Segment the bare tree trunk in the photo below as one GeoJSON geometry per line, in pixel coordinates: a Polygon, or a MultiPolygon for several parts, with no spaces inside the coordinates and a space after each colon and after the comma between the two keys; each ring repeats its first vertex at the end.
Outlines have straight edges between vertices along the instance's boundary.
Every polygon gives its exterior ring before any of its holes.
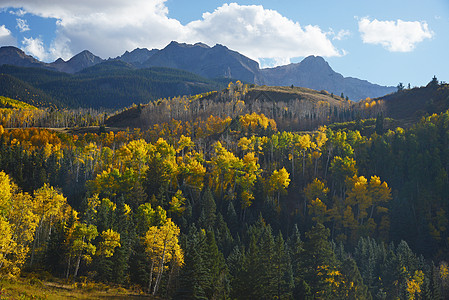
{"type": "Polygon", "coordinates": [[[71,262],[71,256],[69,256],[68,259],[67,270],[66,275],[66,279],[70,278],[69,277],[71,262]]]}
{"type": "Polygon", "coordinates": [[[43,222],[43,217],[42,217],[39,223],[39,225],[35,233],[35,238],[34,238],[32,250],[30,262],[30,266],[32,266],[33,265],[35,252],[37,242],[39,238],[39,234],[41,230],[43,222]]]}
{"type": "Polygon", "coordinates": [[[78,273],[81,259],[81,252],[80,252],[77,258],[76,265],[73,278],[73,282],[75,282],[77,274],[78,273]]]}
{"type": "MultiPolygon", "coordinates": [[[[74,283],[79,269],[81,259],[82,251],[84,250],[80,250],[79,255],[78,254],[75,270],[73,280],[74,283]]],[[[83,243],[84,245],[85,239],[84,235],[82,241],[83,243]]]]}
{"type": "Polygon", "coordinates": [[[159,287],[160,282],[163,270],[163,266],[165,258],[166,245],[167,241],[165,241],[164,244],[164,248],[163,250],[161,262],[160,262],[158,274],[156,280],[154,287],[153,293],[153,297],[155,295],[159,287]]]}
{"type": "Polygon", "coordinates": [[[151,293],[152,277],[153,277],[154,261],[152,258],[151,263],[151,267],[149,279],[148,289],[148,293],[151,293]]]}
{"type": "Polygon", "coordinates": [[[304,179],[305,171],[305,148],[303,151],[303,168],[302,173],[304,179]]]}

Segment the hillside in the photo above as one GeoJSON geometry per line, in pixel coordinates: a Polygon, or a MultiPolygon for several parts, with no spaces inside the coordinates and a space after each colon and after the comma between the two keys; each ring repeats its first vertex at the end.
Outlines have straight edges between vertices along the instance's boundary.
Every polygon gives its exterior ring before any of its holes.
{"type": "MultiPolygon", "coordinates": [[[[438,299],[447,294],[448,229],[448,149],[449,111],[423,119],[409,128],[382,127],[377,120],[357,120],[348,126],[316,127],[342,115],[350,116],[359,105],[328,94],[301,88],[271,87],[253,87],[236,83],[223,90],[190,97],[177,97],[135,106],[127,117],[148,121],[146,130],[111,131],[101,126],[92,131],[53,130],[34,128],[0,129],[0,185],[2,193],[2,232],[6,246],[2,262],[9,263],[0,269],[0,274],[11,281],[0,280],[2,296],[23,298],[52,297],[54,290],[45,287],[52,275],[64,286],[63,296],[80,292],[79,287],[95,293],[95,286],[119,298],[130,294],[157,299],[183,299],[201,295],[203,299],[214,299],[215,294],[224,299],[313,299],[316,294],[321,299],[373,299],[377,294],[386,299],[407,299],[411,286],[423,288],[415,293],[418,299],[438,299]],[[303,103],[307,117],[302,119],[291,115],[293,105],[303,103]],[[284,277],[290,281],[281,288],[264,282],[282,282],[284,277]],[[315,130],[299,132],[295,130],[305,125],[315,130]],[[29,280],[22,281],[27,272],[35,272],[29,280]],[[375,130],[360,130],[360,126],[367,127],[375,126],[375,130]],[[26,287],[28,283],[44,290],[26,287]],[[192,276],[199,284],[192,286],[192,276]],[[115,291],[104,284],[114,284],[115,291]],[[10,233],[17,230],[19,238],[10,233]],[[431,284],[436,279],[443,284],[431,284]],[[121,287],[131,288],[129,293],[121,287]]],[[[367,112],[380,106],[377,99],[367,103],[367,112]]],[[[445,85],[431,86],[422,89],[441,88],[445,85]]],[[[92,292],[85,297],[97,297],[92,292]]]]}
{"type": "MultiPolygon", "coordinates": [[[[137,103],[144,103],[161,98],[195,94],[223,88],[228,82],[209,80],[188,72],[174,69],[162,68],[137,69],[130,64],[119,61],[107,61],[82,70],[76,74],[71,74],[38,68],[25,68],[5,65],[0,67],[0,73],[7,74],[9,80],[5,80],[1,87],[2,91],[1,95],[32,103],[33,99],[28,93],[23,93],[23,90],[33,90],[32,95],[48,95],[47,99],[58,99],[62,106],[70,107],[115,108],[122,108],[137,103]]],[[[52,104],[58,101],[52,100],[52,104]]]]}
{"type": "Polygon", "coordinates": [[[306,88],[273,86],[233,85],[221,92],[211,93],[189,97],[180,97],[139,106],[135,106],[110,117],[106,122],[107,126],[118,127],[139,127],[145,129],[154,124],[158,123],[169,122],[172,118],[183,121],[205,119],[210,115],[234,117],[253,112],[263,114],[275,120],[279,128],[285,130],[312,130],[322,125],[338,122],[354,121],[358,118],[375,118],[380,114],[385,118],[394,119],[389,123],[407,127],[417,122],[426,114],[440,113],[449,109],[449,84],[437,85],[430,84],[427,86],[393,93],[383,97],[371,99],[366,99],[360,102],[349,101],[324,91],[317,91],[306,88]]]}
{"type": "Polygon", "coordinates": [[[154,124],[168,122],[172,119],[183,121],[206,120],[210,115],[234,118],[241,115],[254,113],[263,114],[275,120],[279,128],[294,130],[314,128],[320,124],[326,124],[335,118],[338,118],[338,114],[334,116],[334,112],[343,112],[350,107],[352,102],[332,95],[326,92],[320,92],[305,88],[289,87],[279,87],[244,85],[238,82],[219,92],[208,93],[189,97],[178,97],[170,99],[166,99],[140,106],[136,106],[112,116],[106,121],[106,125],[113,127],[139,127],[145,129],[154,124]]]}
{"type": "Polygon", "coordinates": [[[449,85],[447,84],[438,85],[431,82],[425,87],[407,89],[376,99],[379,100],[383,100],[385,104],[386,115],[392,118],[398,119],[402,119],[413,122],[418,120],[426,114],[440,113],[443,112],[449,108],[449,85]]]}
{"type": "Polygon", "coordinates": [[[35,106],[28,104],[24,102],[9,98],[1,96],[0,97],[0,108],[4,108],[21,109],[33,109],[31,110],[37,109],[35,106]]]}
{"type": "Polygon", "coordinates": [[[9,75],[5,74],[0,74],[0,96],[2,96],[18,100],[34,106],[41,107],[60,107],[64,105],[45,92],[40,89],[33,86],[28,83],[9,75]]]}

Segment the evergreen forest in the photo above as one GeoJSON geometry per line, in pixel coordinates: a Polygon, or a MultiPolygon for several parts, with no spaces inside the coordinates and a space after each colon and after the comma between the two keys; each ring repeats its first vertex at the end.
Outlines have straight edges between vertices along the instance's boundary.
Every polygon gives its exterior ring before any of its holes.
{"type": "MultiPolygon", "coordinates": [[[[0,96],[0,299],[2,295],[2,282],[14,280],[26,274],[57,278],[71,284],[97,283],[131,289],[153,299],[449,299],[449,110],[449,84],[431,83],[427,88],[441,96],[444,102],[425,102],[428,110],[400,120],[389,117],[391,107],[379,98],[353,103],[343,97],[291,87],[279,88],[253,87],[238,82],[221,91],[182,97],[165,98],[143,105],[135,105],[112,116],[94,108],[72,109],[36,106],[0,96]],[[294,89],[296,100],[288,101],[294,89]]],[[[398,91],[394,97],[411,95],[412,91],[398,91]]]]}

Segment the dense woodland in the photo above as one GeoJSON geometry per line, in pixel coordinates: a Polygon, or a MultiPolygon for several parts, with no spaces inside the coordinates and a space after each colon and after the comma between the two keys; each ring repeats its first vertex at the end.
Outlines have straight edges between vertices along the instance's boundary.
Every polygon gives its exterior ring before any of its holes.
{"type": "MultiPolygon", "coordinates": [[[[168,99],[143,107],[133,107],[147,117],[146,129],[107,131],[103,125],[95,132],[80,134],[61,133],[41,128],[9,128],[0,125],[0,278],[14,278],[24,272],[47,272],[72,282],[83,280],[133,287],[160,298],[195,299],[447,299],[449,294],[449,201],[449,111],[426,116],[409,128],[391,127],[391,120],[384,119],[379,103],[369,99],[355,107],[338,106],[318,109],[323,115],[298,117],[284,113],[273,115],[249,108],[243,93],[231,93],[237,103],[241,100],[242,110],[212,111],[226,105],[215,102],[207,110],[203,105],[193,119],[178,109],[181,98],[168,99]],[[288,131],[305,120],[316,129],[307,131],[288,131]],[[354,121],[317,127],[318,120],[347,121],[354,121]],[[162,118],[155,121],[152,117],[152,110],[162,118]]],[[[30,107],[19,107],[20,103],[3,98],[1,114],[4,123],[8,115],[36,111],[48,117],[49,111],[30,107]]],[[[101,125],[104,117],[100,114],[90,125],[101,125]]],[[[196,105],[192,97],[189,105],[196,105]]]]}
{"type": "Polygon", "coordinates": [[[189,72],[176,69],[154,67],[145,69],[137,69],[131,65],[118,61],[108,61],[83,70],[76,75],[36,68],[28,68],[6,65],[0,66],[0,95],[29,103],[36,106],[67,108],[91,108],[98,109],[102,108],[117,109],[139,103],[146,103],[164,97],[170,97],[187,94],[193,95],[226,87],[230,79],[222,79],[210,80],[189,72]]]}

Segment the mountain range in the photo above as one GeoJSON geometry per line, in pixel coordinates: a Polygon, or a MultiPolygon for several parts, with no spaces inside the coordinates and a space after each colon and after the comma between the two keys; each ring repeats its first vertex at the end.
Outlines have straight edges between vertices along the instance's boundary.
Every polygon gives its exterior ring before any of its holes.
{"type": "Polygon", "coordinates": [[[201,76],[208,79],[225,78],[261,85],[296,86],[311,88],[319,91],[324,90],[337,95],[343,94],[352,100],[356,101],[370,97],[379,97],[394,92],[397,88],[377,85],[364,80],[344,76],[334,71],[322,57],[316,56],[309,56],[299,63],[295,63],[273,68],[260,68],[257,62],[235,51],[229,49],[225,46],[218,44],[212,47],[202,43],[191,44],[179,43],[174,41],[161,50],[155,49],[138,48],[130,52],[126,51],[123,55],[105,60],[85,50],[66,61],[60,58],[54,62],[50,63],[41,62],[17,48],[9,46],[0,48],[0,65],[11,65],[23,67],[32,67],[73,74],[80,72],[92,66],[110,61],[122,61],[138,69],[142,69],[154,67],[160,67],[184,70],[201,76]]]}

